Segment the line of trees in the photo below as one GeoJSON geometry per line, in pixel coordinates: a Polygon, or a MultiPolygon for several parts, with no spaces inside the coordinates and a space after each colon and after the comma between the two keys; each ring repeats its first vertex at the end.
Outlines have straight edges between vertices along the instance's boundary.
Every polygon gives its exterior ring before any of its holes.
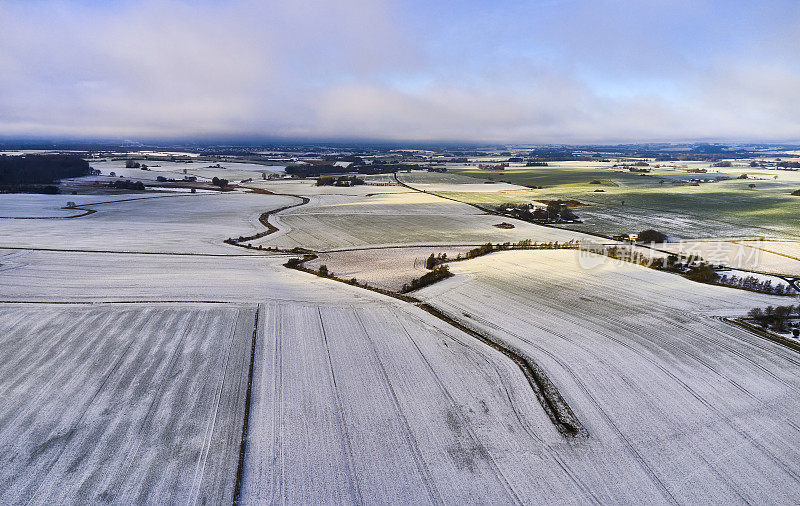
{"type": "Polygon", "coordinates": [[[123,180],[116,180],[109,183],[109,187],[116,189],[120,189],[142,191],[146,189],[144,184],[140,181],[135,182],[130,180],[125,179],[123,180]]]}
{"type": "Polygon", "coordinates": [[[526,239],[515,243],[508,242],[494,244],[490,242],[469,250],[463,255],[460,253],[454,258],[449,258],[446,253],[440,253],[438,256],[433,253],[425,260],[425,268],[432,269],[441,264],[448,262],[466,260],[482,256],[494,252],[512,250],[542,250],[565,249],[579,249],[579,243],[574,240],[563,242],[558,241],[543,243],[534,242],[530,239],[526,239]]]}
{"type": "Polygon", "coordinates": [[[687,258],[682,258],[675,254],[658,257],[648,250],[649,254],[644,254],[632,248],[622,246],[590,245],[579,245],[581,250],[628,262],[635,263],[650,268],[681,274],[687,279],[698,282],[719,285],[777,295],[790,295],[796,293],[790,286],[768,280],[762,281],[755,276],[751,276],[721,275],[712,264],[705,262],[698,256],[691,256],[687,258]]]}
{"type": "Polygon", "coordinates": [[[793,324],[790,319],[800,317],[800,304],[796,306],[791,305],[783,306],[768,306],[764,309],[758,308],[751,309],[748,313],[748,316],[764,329],[768,328],[781,333],[785,333],[791,330],[792,333],[795,338],[800,337],[800,329],[795,321],[793,324]]]}
{"type": "Polygon", "coordinates": [[[348,186],[365,185],[365,180],[354,175],[348,176],[321,176],[317,178],[316,186],[348,186]]]}
{"type": "Polygon", "coordinates": [[[439,265],[433,269],[418,278],[413,279],[410,283],[404,284],[401,293],[405,293],[416,290],[452,276],[453,276],[447,265],[439,265]]]}
{"type": "Polygon", "coordinates": [[[729,276],[723,275],[718,278],[718,283],[728,286],[746,289],[759,292],[780,295],[796,293],[788,284],[778,283],[773,284],[771,280],[762,281],[758,278],[754,276],[746,276],[742,277],[734,275],[729,276]]]}

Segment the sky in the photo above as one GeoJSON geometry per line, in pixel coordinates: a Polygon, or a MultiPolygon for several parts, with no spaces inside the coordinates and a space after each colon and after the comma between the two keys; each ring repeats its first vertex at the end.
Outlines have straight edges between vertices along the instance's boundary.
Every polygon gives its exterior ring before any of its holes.
{"type": "Polygon", "coordinates": [[[713,140],[800,142],[800,1],[610,0],[408,0],[0,0],[0,136],[138,139],[142,138],[235,137],[458,141],[521,143],[596,143],[713,140]]]}

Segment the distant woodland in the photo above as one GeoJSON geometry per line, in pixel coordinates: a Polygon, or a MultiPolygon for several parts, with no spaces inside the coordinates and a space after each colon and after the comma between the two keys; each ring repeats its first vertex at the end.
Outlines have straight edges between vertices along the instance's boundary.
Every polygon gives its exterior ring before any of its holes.
{"type": "Polygon", "coordinates": [[[52,186],[48,186],[61,179],[90,175],[92,170],[88,163],[78,156],[70,155],[30,155],[12,156],[0,155],[0,192],[44,192],[53,193],[52,186]]]}

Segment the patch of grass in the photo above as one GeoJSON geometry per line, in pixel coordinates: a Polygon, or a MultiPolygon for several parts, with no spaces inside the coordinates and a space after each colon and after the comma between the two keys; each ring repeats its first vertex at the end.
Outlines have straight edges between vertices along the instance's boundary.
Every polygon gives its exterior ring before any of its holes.
{"type": "Polygon", "coordinates": [[[475,204],[494,205],[509,203],[541,202],[556,199],[576,199],[591,205],[582,211],[583,224],[566,226],[572,229],[607,235],[619,234],[657,226],[673,237],[692,238],[763,235],[772,236],[800,236],[800,220],[796,212],[796,200],[788,191],[797,187],[795,182],[770,179],[748,180],[734,179],[695,186],[671,183],[674,179],[661,177],[657,174],[642,177],[634,174],[615,173],[599,168],[574,169],[570,168],[547,167],[542,168],[511,170],[497,174],[471,170],[459,171],[484,177],[492,177],[517,184],[543,187],[517,192],[436,192],[440,195],[475,204]],[[611,177],[617,186],[603,185],[603,192],[596,192],[597,185],[590,182],[603,178],[611,177]],[[749,188],[748,184],[757,184],[755,189],[749,188]]]}

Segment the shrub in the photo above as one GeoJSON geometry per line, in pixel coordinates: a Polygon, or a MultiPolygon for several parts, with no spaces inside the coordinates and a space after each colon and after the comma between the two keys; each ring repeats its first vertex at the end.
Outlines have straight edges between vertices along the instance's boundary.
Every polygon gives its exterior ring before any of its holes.
{"type": "Polygon", "coordinates": [[[719,279],[719,275],[709,263],[702,263],[694,267],[690,268],[686,275],[688,279],[704,283],[714,283],[719,279]]]}
{"type": "Polygon", "coordinates": [[[667,235],[652,229],[647,230],[643,231],[638,234],[638,242],[649,242],[662,243],[667,241],[667,235]]]}
{"type": "Polygon", "coordinates": [[[228,186],[229,182],[227,179],[221,179],[217,177],[213,177],[212,182],[213,185],[218,186],[221,188],[228,186]]]}

